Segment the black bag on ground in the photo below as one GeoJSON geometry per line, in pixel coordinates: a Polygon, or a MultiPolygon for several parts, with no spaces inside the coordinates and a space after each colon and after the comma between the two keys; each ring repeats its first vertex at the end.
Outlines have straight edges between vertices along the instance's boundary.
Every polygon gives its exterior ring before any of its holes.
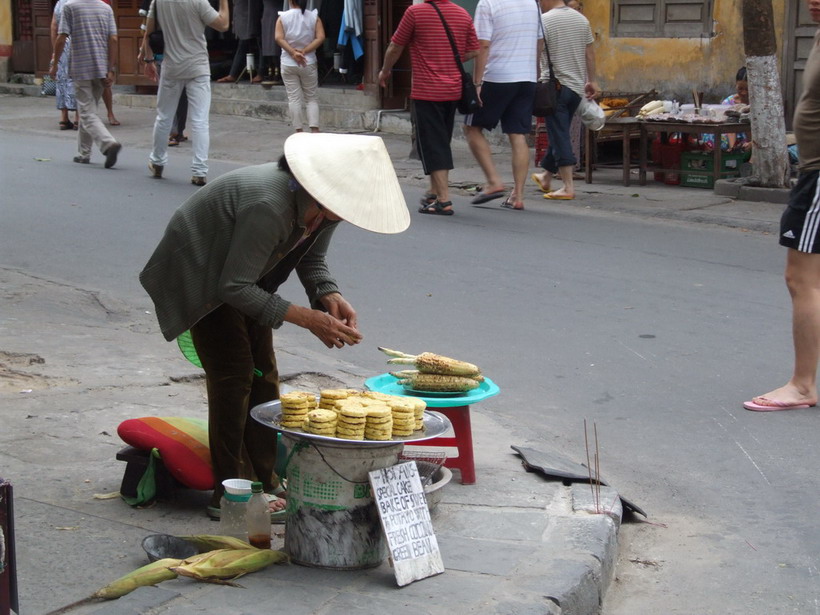
{"type": "Polygon", "coordinates": [[[461,113],[467,115],[476,112],[481,106],[478,98],[477,89],[470,75],[465,71],[459,55],[458,50],[451,32],[439,8],[434,2],[429,2],[438,13],[453,51],[455,60],[461,74],[462,83],[461,96],[457,103],[457,110],[461,113]]]}

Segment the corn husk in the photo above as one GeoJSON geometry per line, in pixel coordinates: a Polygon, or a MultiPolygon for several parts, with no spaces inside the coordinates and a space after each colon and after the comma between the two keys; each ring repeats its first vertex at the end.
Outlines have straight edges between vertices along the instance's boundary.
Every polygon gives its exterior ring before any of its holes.
{"type": "Polygon", "coordinates": [[[289,561],[288,555],[281,551],[265,549],[247,548],[249,549],[220,549],[194,556],[171,568],[176,574],[204,581],[219,579],[235,579],[249,573],[257,571],[270,565],[289,561]]]}

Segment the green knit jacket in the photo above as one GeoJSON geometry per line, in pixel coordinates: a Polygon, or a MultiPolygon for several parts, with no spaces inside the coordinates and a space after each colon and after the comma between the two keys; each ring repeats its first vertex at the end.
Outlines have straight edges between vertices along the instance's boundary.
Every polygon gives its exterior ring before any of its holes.
{"type": "MultiPolygon", "coordinates": [[[[304,217],[312,199],[302,188],[291,189],[290,175],[278,169],[274,162],[231,171],[203,187],[178,208],[171,218],[164,235],[139,277],[141,283],[153,300],[160,328],[166,340],[171,341],[225,302],[264,324],[278,329],[291,302],[258,285],[259,280],[277,266],[299,242],[305,231],[304,217]]],[[[295,268],[312,306],[319,307],[319,297],[340,290],[328,271],[326,260],[327,249],[337,223],[326,223],[305,242],[312,242],[295,268]]]]}

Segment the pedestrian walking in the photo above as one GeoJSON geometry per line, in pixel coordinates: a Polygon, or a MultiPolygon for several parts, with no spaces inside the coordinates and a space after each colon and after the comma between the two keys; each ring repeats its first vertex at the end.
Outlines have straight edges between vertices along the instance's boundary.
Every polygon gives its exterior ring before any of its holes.
{"type": "Polygon", "coordinates": [[[595,82],[595,58],[593,46],[594,39],[588,19],[580,12],[566,5],[564,0],[541,0],[541,5],[545,12],[541,17],[546,40],[545,49],[540,61],[541,73],[540,78],[543,82],[549,79],[549,62],[559,84],[556,109],[552,115],[547,116],[546,121],[549,142],[546,153],[540,162],[543,172],[533,174],[532,178],[543,192],[545,199],[570,200],[575,198],[574,180],[573,175],[578,161],[573,150],[571,129],[573,120],[582,98],[593,99],[599,91],[595,82]],[[564,185],[557,190],[552,191],[551,180],[558,174],[564,185]]]}
{"type": "Polygon", "coordinates": [[[317,10],[307,11],[307,0],[290,0],[290,9],[281,13],[275,25],[275,40],[282,50],[280,61],[281,76],[289,100],[289,112],[293,128],[297,132],[303,131],[305,123],[303,112],[304,107],[309,129],[313,132],[319,132],[318,77],[318,67],[316,51],[325,40],[325,32],[317,10]]]}
{"type": "MultiPolygon", "coordinates": [[[[117,30],[112,8],[99,0],[72,0],[63,6],[54,52],[55,59],[61,57],[67,41],[70,37],[72,50],[69,67],[69,75],[74,83],[76,100],[80,117],[80,126],[78,132],[78,155],[73,158],[74,162],[85,164],[90,163],[93,144],[97,145],[105,158],[104,168],[110,168],[115,165],[122,146],[111,135],[98,115],[98,107],[106,84],[110,85],[116,76],[118,52],[117,47],[117,30]]],[[[56,77],[59,63],[53,62],[50,71],[51,78],[56,77]]]]}
{"type": "Polygon", "coordinates": [[[279,379],[271,332],[287,322],[308,330],[328,348],[341,348],[361,342],[356,312],[343,296],[328,268],[326,256],[333,234],[341,220],[373,232],[389,234],[401,232],[409,226],[409,214],[388,152],[380,137],[357,135],[296,133],[285,140],[283,157],[276,163],[241,168],[224,174],[188,199],[175,211],[161,240],[139,278],[154,302],[162,334],[170,342],[188,330],[205,371],[209,411],[209,442],[215,482],[209,513],[217,516],[224,478],[245,478],[262,481],[266,492],[274,493],[279,479],[274,475],[277,447],[273,431],[250,418],[250,410],[256,405],[279,398],[279,379]],[[310,307],[297,306],[277,293],[294,270],[308,295],[310,307]]]}
{"type": "Polygon", "coordinates": [[[228,0],[219,0],[219,11],[215,10],[207,0],[154,0],[149,10],[142,46],[142,54],[146,76],[159,83],[157,98],[157,114],[153,131],[153,147],[149,157],[148,168],[154,178],[161,178],[168,159],[169,136],[182,91],[187,92],[190,134],[192,146],[191,183],[202,187],[207,181],[209,146],[209,115],[211,99],[210,65],[205,34],[205,26],[223,32],[230,26],[228,0]],[[163,41],[163,61],[159,77],[153,51],[150,44],[150,35],[157,27],[157,21],[162,25],[163,41]]]}
{"type": "MultiPolygon", "coordinates": [[[[79,114],[77,110],[74,85],[69,75],[69,68],[71,51],[70,38],[65,41],[62,54],[58,58],[53,54],[50,62],[50,68],[56,64],[57,68],[55,82],[56,107],[61,113],[61,118],[59,124],[61,130],[79,130],[79,114]],[[69,111],[73,112],[74,121],[72,122],[69,116],[69,111]]],[[[62,14],[62,10],[67,0],[58,0],[54,7],[50,28],[51,42],[53,53],[56,47],[59,26],[62,14]]]]}
{"type": "Polygon", "coordinates": [[[454,167],[451,146],[456,107],[462,91],[462,78],[444,24],[450,31],[462,62],[472,59],[478,52],[478,41],[472,19],[467,11],[449,0],[428,0],[424,3],[408,6],[387,48],[379,78],[380,87],[386,88],[393,68],[406,47],[410,48],[412,76],[411,97],[414,106],[417,147],[424,172],[430,179],[429,190],[421,199],[420,214],[453,215],[453,209],[449,194],[449,171],[454,167]]]}
{"type": "MultiPolygon", "coordinates": [[[[794,113],[793,126],[798,145],[799,175],[797,183],[791,191],[789,202],[782,216],[779,243],[788,249],[786,262],[785,279],[792,301],[792,328],[795,359],[791,378],[785,385],[744,403],[746,409],[754,411],[778,411],[814,407],[818,401],[816,377],[820,352],[820,224],[820,185],[817,180],[820,175],[820,87],[820,29],[818,29],[803,72],[803,90],[794,113]]],[[[813,22],[820,24],[820,0],[805,0],[813,22]]]]}
{"type": "Polygon", "coordinates": [[[537,3],[530,0],[479,0],[475,14],[475,26],[480,45],[474,68],[474,80],[477,86],[482,106],[476,113],[465,117],[465,135],[471,150],[485,175],[485,183],[482,190],[473,198],[472,203],[479,204],[504,197],[507,193],[493,161],[489,143],[483,131],[495,129],[500,120],[502,132],[508,136],[512,151],[513,189],[502,203],[502,207],[517,210],[524,210],[523,193],[529,167],[529,149],[527,138],[531,131],[533,102],[537,77],[537,68],[542,36],[539,21],[541,12],[537,3]]]}

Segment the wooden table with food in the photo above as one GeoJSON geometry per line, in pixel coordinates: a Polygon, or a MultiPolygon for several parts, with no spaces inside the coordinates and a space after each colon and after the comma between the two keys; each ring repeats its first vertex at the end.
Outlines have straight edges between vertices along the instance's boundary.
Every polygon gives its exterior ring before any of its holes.
{"type": "Polygon", "coordinates": [[[639,123],[640,133],[640,152],[639,185],[646,185],[646,176],[648,171],[665,170],[659,167],[650,167],[648,161],[649,133],[677,133],[702,135],[703,134],[713,134],[715,146],[712,150],[712,170],[690,171],[686,172],[709,176],[717,180],[720,176],[723,168],[722,162],[723,152],[720,146],[721,136],[725,134],[751,133],[751,125],[746,122],[741,122],[730,118],[722,119],[718,117],[695,114],[658,114],[641,119],[639,123]]]}

